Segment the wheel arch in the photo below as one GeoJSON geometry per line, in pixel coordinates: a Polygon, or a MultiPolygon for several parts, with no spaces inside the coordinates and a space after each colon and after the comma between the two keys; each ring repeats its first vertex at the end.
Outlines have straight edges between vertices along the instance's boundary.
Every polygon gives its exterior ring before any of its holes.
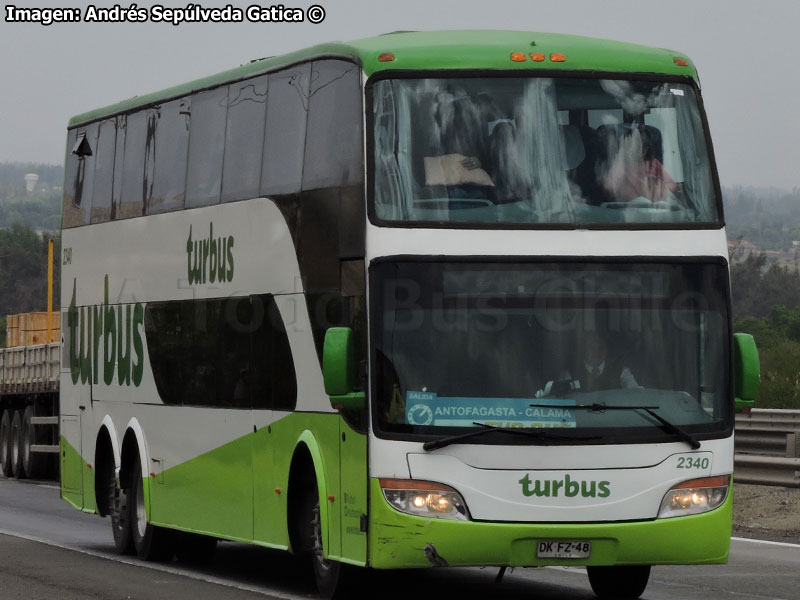
{"type": "Polygon", "coordinates": [[[298,502],[293,501],[293,494],[304,493],[308,484],[314,484],[319,498],[322,542],[326,555],[330,555],[329,516],[329,503],[324,500],[328,497],[323,454],[316,439],[311,431],[306,430],[301,433],[296,442],[292,457],[289,475],[287,494],[287,519],[289,527],[291,550],[296,553],[295,524],[292,508],[299,506],[298,502]],[[308,470],[314,471],[309,475],[308,470]]]}
{"type": "Polygon", "coordinates": [[[111,510],[111,499],[109,488],[114,489],[117,469],[120,465],[120,447],[116,428],[110,416],[106,415],[102,420],[95,439],[94,463],[95,478],[94,483],[95,503],[98,513],[104,517],[109,515],[111,510]]]}
{"type": "MultiPolygon", "coordinates": [[[[143,429],[138,420],[134,417],[127,423],[120,453],[119,467],[120,469],[119,475],[121,483],[129,482],[135,466],[135,461],[138,460],[145,478],[149,475],[146,440],[143,429]]],[[[146,492],[145,497],[146,503],[149,507],[149,494],[146,492]]]]}

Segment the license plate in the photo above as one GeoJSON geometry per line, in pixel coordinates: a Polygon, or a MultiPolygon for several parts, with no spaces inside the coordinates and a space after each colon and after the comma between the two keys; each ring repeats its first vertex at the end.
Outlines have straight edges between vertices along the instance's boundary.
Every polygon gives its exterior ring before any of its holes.
{"type": "Polygon", "coordinates": [[[539,541],[537,545],[537,558],[556,558],[579,559],[589,558],[591,551],[591,542],[585,541],[539,541]]]}

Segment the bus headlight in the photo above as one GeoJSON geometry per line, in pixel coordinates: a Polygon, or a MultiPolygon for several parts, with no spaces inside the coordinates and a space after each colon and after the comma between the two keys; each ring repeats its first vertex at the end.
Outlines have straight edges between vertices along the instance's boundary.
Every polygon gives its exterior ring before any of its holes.
{"type": "Polygon", "coordinates": [[[673,487],[663,498],[657,518],[666,518],[704,513],[719,507],[726,501],[730,484],[730,475],[726,475],[688,480],[673,487]]]}
{"type": "Polygon", "coordinates": [[[441,518],[459,520],[470,520],[469,513],[463,499],[459,493],[451,487],[438,483],[416,480],[380,478],[380,483],[385,499],[392,507],[401,512],[417,516],[441,518]]]}

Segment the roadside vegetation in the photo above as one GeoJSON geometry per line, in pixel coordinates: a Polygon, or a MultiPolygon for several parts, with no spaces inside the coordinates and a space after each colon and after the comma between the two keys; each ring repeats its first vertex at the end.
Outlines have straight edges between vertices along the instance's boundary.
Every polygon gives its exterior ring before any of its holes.
{"type": "Polygon", "coordinates": [[[766,267],[767,257],[763,253],[749,256],[742,262],[734,264],[731,269],[732,294],[735,331],[753,334],[759,349],[761,364],[761,387],[756,406],[760,408],[783,408],[800,409],[800,271],[797,264],[790,266],[773,265],[766,267]]]}

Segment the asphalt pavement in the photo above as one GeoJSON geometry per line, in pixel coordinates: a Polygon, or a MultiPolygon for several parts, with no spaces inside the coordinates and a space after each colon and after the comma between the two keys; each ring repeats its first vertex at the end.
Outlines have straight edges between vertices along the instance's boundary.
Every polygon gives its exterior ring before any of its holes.
{"type": "MultiPolygon", "coordinates": [[[[0,600],[173,599],[177,600],[273,598],[287,600],[315,597],[310,575],[305,566],[286,553],[236,543],[220,543],[216,557],[209,566],[191,566],[178,562],[145,564],[134,557],[121,557],[115,553],[108,520],[79,512],[59,499],[57,486],[46,482],[26,482],[0,478],[0,600]]],[[[800,545],[733,539],[730,564],[721,566],[655,566],[644,600],[796,600],[800,594],[800,545]]],[[[496,568],[478,568],[395,572],[358,572],[350,596],[383,599],[427,597],[568,600],[594,599],[583,568],[538,568],[509,570],[501,583],[495,583],[496,568]]]]}

